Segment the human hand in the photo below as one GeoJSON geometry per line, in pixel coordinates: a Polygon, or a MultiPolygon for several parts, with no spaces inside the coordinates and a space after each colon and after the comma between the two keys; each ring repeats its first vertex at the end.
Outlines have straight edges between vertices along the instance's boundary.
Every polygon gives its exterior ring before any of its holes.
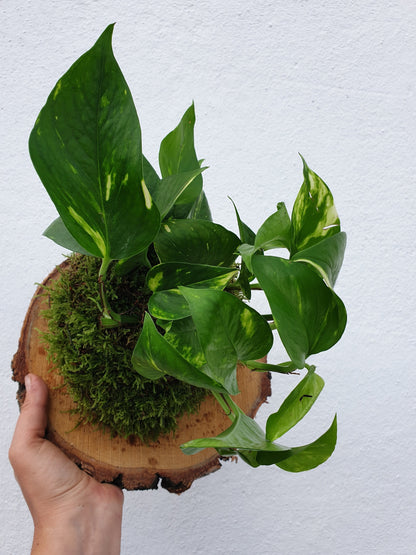
{"type": "Polygon", "coordinates": [[[47,387],[41,378],[33,374],[28,374],[25,379],[26,397],[17,424],[9,452],[9,458],[34,522],[34,534],[32,554],[88,555],[87,554],[111,555],[120,553],[123,494],[120,489],[112,485],[99,483],[79,469],[60,449],[44,438],[47,421],[46,411],[48,399],[47,387]]]}

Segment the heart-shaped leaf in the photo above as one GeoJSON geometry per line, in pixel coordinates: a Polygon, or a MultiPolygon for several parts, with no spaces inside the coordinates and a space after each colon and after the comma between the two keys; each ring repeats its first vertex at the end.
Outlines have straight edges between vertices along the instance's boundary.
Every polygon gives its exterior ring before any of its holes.
{"type": "Polygon", "coordinates": [[[208,367],[205,372],[225,387],[229,393],[233,395],[238,393],[238,388],[236,376],[236,366],[238,360],[261,358],[270,350],[273,340],[270,328],[266,320],[252,308],[246,305],[232,294],[221,291],[205,289],[195,289],[184,287],[179,287],[189,306],[191,315],[195,325],[200,343],[206,359],[208,367]]]}
{"type": "Polygon", "coordinates": [[[109,25],[93,47],[76,61],[56,85],[40,113],[30,136],[29,147],[33,163],[65,226],[77,242],[87,251],[98,257],[109,259],[127,258],[143,250],[151,243],[159,227],[159,214],[144,182],[142,169],[141,130],[132,98],[126,82],[114,57],[111,44],[113,25],[109,25]]]}
{"type": "Polygon", "coordinates": [[[346,322],[346,310],[340,298],[327,286],[316,272],[307,265],[272,256],[253,256],[252,261],[254,272],[268,299],[280,337],[291,359],[299,368],[304,368],[305,360],[309,355],[329,349],[339,340],[345,328],[346,322]]]}

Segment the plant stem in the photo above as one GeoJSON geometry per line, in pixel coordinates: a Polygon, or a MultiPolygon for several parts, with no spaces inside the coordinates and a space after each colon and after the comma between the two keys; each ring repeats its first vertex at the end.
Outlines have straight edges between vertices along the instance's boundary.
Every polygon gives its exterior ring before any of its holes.
{"type": "Polygon", "coordinates": [[[99,272],[98,276],[98,280],[100,285],[100,295],[103,307],[102,317],[111,319],[110,313],[111,309],[108,302],[105,290],[105,284],[107,276],[108,267],[111,262],[110,258],[105,257],[102,261],[99,272]]]}
{"type": "Polygon", "coordinates": [[[235,418],[235,415],[232,410],[233,402],[229,395],[215,392],[212,392],[215,398],[231,421],[234,422],[235,418]]]}

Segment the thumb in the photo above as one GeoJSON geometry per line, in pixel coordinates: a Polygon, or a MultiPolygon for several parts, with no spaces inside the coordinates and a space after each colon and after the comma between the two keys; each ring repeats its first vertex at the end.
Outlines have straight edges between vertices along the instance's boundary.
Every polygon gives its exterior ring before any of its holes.
{"type": "Polygon", "coordinates": [[[42,441],[44,437],[47,420],[47,414],[48,392],[47,386],[39,376],[32,374],[27,374],[25,377],[26,395],[16,427],[11,447],[11,451],[14,448],[30,448],[42,441]]]}

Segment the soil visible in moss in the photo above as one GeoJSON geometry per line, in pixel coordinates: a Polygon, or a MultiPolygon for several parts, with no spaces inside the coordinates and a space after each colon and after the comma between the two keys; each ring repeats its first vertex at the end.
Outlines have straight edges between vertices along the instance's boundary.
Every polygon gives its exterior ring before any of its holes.
{"type": "Polygon", "coordinates": [[[116,276],[112,270],[108,278],[107,295],[111,306],[116,312],[138,317],[139,325],[107,329],[100,328],[99,321],[101,312],[98,279],[99,259],[81,255],[72,255],[68,260],[69,264],[61,272],[60,278],[51,288],[47,288],[50,300],[50,307],[44,314],[48,321],[49,331],[44,336],[50,359],[63,376],[69,393],[75,402],[80,420],[106,427],[112,433],[126,437],[134,435],[146,442],[155,440],[161,435],[168,434],[176,429],[177,421],[183,414],[197,411],[207,392],[169,377],[152,381],[140,376],[131,366],[131,355],[140,332],[149,296],[144,283],[147,269],[142,268],[122,277],[116,276]]]}

